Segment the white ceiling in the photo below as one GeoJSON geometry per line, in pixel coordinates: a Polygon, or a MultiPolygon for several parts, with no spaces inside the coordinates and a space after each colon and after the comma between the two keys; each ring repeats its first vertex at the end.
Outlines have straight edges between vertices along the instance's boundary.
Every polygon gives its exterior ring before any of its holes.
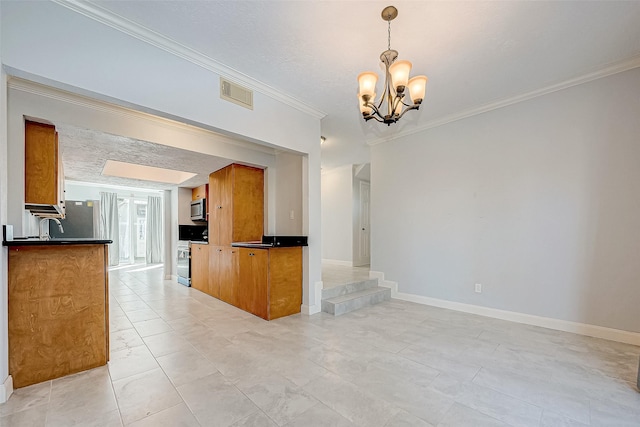
{"type": "Polygon", "coordinates": [[[392,23],[391,47],[399,51],[401,58],[413,61],[413,74],[426,74],[429,78],[426,99],[420,111],[407,114],[401,122],[390,127],[361,120],[356,102],[357,74],[367,70],[380,71],[378,55],[387,48],[387,23],[380,18],[381,11],[390,1],[118,1],[93,2],[109,11],[154,31],[327,113],[322,122],[322,133],[328,138],[323,147],[323,167],[329,168],[348,163],[360,163],[367,158],[367,142],[389,138],[498,101],[510,99],[595,72],[616,63],[640,59],[640,1],[393,1],[400,14],[392,23]]]}

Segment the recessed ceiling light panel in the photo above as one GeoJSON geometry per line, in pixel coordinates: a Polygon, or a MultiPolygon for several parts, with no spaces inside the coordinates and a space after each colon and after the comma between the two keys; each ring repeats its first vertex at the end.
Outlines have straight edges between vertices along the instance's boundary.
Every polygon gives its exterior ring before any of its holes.
{"type": "Polygon", "coordinates": [[[102,171],[102,175],[141,180],[173,184],[179,184],[195,176],[197,174],[188,172],[135,164],[111,160],[107,160],[102,171]]]}

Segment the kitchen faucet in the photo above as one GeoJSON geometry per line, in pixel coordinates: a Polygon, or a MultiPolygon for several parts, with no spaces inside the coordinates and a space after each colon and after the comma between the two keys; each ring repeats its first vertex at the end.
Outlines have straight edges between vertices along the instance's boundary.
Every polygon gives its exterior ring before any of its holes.
{"type": "Polygon", "coordinates": [[[49,219],[57,223],[58,226],[61,233],[65,233],[62,225],[58,218],[43,218],[40,220],[39,227],[39,236],[40,240],[50,240],[50,236],[48,231],[45,231],[45,225],[49,219]]]}

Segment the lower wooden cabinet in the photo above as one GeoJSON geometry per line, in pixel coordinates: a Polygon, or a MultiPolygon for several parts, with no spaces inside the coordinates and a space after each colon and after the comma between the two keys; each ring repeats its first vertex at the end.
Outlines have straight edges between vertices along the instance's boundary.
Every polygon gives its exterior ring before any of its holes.
{"type": "Polygon", "coordinates": [[[250,248],[240,248],[239,263],[238,307],[264,319],[271,320],[297,313],[299,313],[302,301],[302,247],[288,247],[284,248],[256,249],[250,248]]]}
{"type": "Polygon", "coordinates": [[[8,253],[8,357],[9,374],[13,376],[13,387],[18,388],[105,365],[109,359],[108,278],[107,246],[103,244],[48,245],[44,242],[40,245],[10,247],[8,253]]]}
{"type": "Polygon", "coordinates": [[[208,290],[208,294],[216,298],[220,299],[220,293],[221,277],[220,273],[222,253],[222,247],[218,246],[211,246],[209,250],[209,267],[208,290]]]}
{"type": "Polygon", "coordinates": [[[269,315],[268,304],[268,284],[269,262],[269,251],[260,249],[239,248],[239,276],[238,299],[238,307],[255,315],[267,319],[269,315]]]}
{"type": "Polygon", "coordinates": [[[258,249],[238,247],[193,244],[191,253],[192,260],[192,287],[262,318],[270,320],[300,312],[302,300],[302,247],[258,249]]]}
{"type": "Polygon", "coordinates": [[[222,246],[220,266],[218,272],[220,276],[220,299],[234,306],[238,306],[238,299],[239,257],[239,249],[234,247],[222,246]]]}
{"type": "Polygon", "coordinates": [[[191,286],[195,289],[199,290],[203,292],[209,293],[209,245],[203,244],[192,244],[191,249],[191,286]]]}

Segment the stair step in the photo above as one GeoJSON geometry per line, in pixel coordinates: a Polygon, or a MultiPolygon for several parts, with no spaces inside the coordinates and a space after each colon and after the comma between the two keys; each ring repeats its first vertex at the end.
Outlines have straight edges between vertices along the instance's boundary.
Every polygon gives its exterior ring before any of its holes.
{"type": "Polygon", "coordinates": [[[376,304],[381,302],[390,300],[391,296],[391,292],[390,288],[376,287],[374,288],[369,288],[355,292],[341,295],[335,297],[322,300],[322,311],[337,316],[368,306],[376,304]]]}
{"type": "Polygon", "coordinates": [[[373,279],[365,280],[337,286],[325,289],[322,290],[322,300],[333,298],[355,292],[364,291],[362,290],[374,288],[378,286],[378,279],[373,279]]]}

